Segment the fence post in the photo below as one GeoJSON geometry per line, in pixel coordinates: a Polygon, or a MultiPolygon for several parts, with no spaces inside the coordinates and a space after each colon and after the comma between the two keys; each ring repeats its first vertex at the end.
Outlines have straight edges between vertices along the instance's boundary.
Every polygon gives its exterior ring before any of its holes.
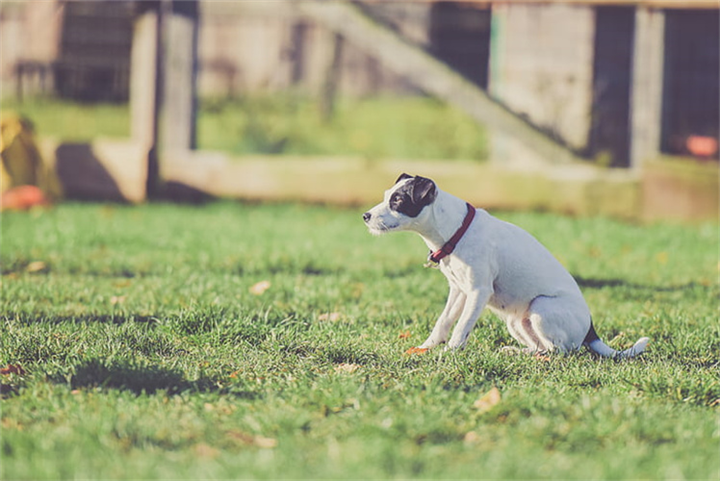
{"type": "Polygon", "coordinates": [[[157,154],[156,156],[158,129],[159,90],[160,28],[160,16],[157,2],[137,2],[138,10],[134,21],[131,57],[130,80],[130,107],[131,137],[133,142],[140,146],[146,157],[148,166],[147,192],[153,192],[157,183],[158,177],[157,154]]]}
{"type": "Polygon", "coordinates": [[[662,10],[638,6],[636,10],[631,96],[631,130],[630,167],[634,169],[640,168],[643,160],[659,155],[662,123],[662,106],[665,18],[662,10]]]}
{"type": "Polygon", "coordinates": [[[197,45],[198,41],[198,19],[199,15],[198,2],[194,0],[173,0],[163,5],[168,7],[164,12],[163,20],[165,53],[163,91],[161,147],[162,151],[196,149],[196,116],[197,110],[196,87],[196,79],[198,67],[197,45]]]}

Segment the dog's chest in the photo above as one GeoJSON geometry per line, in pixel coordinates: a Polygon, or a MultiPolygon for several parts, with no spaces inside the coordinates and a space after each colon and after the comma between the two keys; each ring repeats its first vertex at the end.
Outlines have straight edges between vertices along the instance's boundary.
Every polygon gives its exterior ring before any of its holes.
{"type": "Polygon", "coordinates": [[[439,266],[440,270],[447,279],[449,283],[456,286],[466,293],[472,287],[472,280],[470,276],[470,271],[468,267],[457,262],[454,262],[454,259],[449,259],[441,262],[439,266]]]}

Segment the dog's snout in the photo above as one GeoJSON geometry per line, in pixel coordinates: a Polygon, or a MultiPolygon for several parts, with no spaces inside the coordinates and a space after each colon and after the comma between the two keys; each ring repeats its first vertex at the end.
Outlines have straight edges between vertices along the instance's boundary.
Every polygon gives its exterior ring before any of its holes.
{"type": "Polygon", "coordinates": [[[371,219],[372,215],[370,212],[365,212],[363,215],[363,219],[366,223],[371,219]]]}

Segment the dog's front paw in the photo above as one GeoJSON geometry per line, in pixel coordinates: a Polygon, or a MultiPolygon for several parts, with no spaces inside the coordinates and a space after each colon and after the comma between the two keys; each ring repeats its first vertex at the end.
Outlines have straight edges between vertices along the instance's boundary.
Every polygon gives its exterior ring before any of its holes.
{"type": "Polygon", "coordinates": [[[430,348],[412,347],[406,351],[405,354],[407,355],[422,354],[426,353],[429,349],[430,348]]]}

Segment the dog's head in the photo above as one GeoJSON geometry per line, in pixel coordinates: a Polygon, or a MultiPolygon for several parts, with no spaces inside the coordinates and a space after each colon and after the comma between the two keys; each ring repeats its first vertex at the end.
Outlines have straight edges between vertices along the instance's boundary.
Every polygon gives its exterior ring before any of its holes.
{"type": "Polygon", "coordinates": [[[427,212],[426,207],[433,203],[437,195],[437,187],[433,181],[424,177],[401,174],[394,186],[386,191],[382,202],[363,214],[363,219],[371,233],[377,235],[392,231],[411,230],[423,222],[423,218],[427,212]]]}

